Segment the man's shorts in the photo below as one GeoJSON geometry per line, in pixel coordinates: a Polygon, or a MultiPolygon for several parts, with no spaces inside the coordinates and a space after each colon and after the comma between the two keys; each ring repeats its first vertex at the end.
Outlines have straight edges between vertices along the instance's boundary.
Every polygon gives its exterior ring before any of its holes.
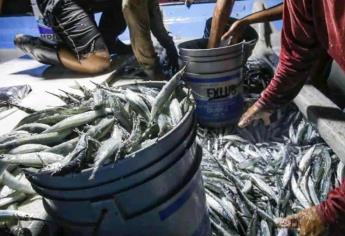
{"type": "Polygon", "coordinates": [[[60,38],[65,46],[74,52],[78,59],[79,60],[83,58],[87,57],[87,55],[96,51],[103,51],[107,49],[106,45],[97,27],[92,15],[89,15],[85,8],[80,5],[77,0],[60,0],[58,4],[54,8],[53,12],[48,20],[54,31],[60,38]]]}

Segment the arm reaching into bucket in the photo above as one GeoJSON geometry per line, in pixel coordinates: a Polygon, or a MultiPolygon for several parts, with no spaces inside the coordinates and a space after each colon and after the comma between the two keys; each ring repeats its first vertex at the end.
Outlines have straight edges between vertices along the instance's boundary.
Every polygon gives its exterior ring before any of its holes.
{"type": "Polygon", "coordinates": [[[232,37],[231,42],[233,43],[237,43],[242,40],[241,39],[244,32],[247,26],[251,24],[262,22],[278,20],[282,19],[283,7],[283,3],[282,3],[268,9],[251,14],[233,23],[230,28],[226,33],[222,35],[221,40],[226,40],[230,37],[232,37]]]}
{"type": "Polygon", "coordinates": [[[217,0],[217,2],[214,11],[212,21],[211,30],[208,43],[207,48],[214,48],[218,47],[223,33],[225,31],[226,25],[228,21],[230,13],[231,13],[234,2],[234,0],[217,0]]]}
{"type": "Polygon", "coordinates": [[[325,2],[322,6],[315,2],[306,0],[297,1],[289,0],[284,0],[284,11],[281,48],[279,60],[279,64],[274,77],[268,86],[263,92],[259,100],[244,114],[239,123],[239,127],[244,127],[257,117],[261,117],[265,111],[275,109],[291,101],[299,92],[308,78],[312,75],[314,65],[319,59],[323,52],[325,52],[338,63],[343,70],[345,70],[345,62],[344,51],[345,39],[343,36],[345,33],[345,20],[337,17],[345,11],[345,5],[339,0],[335,0],[331,2],[325,2]]]}

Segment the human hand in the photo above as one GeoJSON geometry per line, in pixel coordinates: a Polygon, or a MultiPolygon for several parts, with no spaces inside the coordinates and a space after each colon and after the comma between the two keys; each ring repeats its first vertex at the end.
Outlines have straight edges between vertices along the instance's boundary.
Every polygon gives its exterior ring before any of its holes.
{"type": "Polygon", "coordinates": [[[178,59],[178,55],[176,50],[167,50],[168,64],[168,65],[172,72],[172,74],[175,74],[179,69],[178,59]]]}
{"type": "Polygon", "coordinates": [[[316,210],[316,207],[312,207],[303,210],[296,214],[287,217],[283,219],[278,219],[277,221],[277,225],[282,228],[296,229],[299,231],[299,235],[302,236],[324,236],[327,230],[327,225],[324,224],[320,218],[316,210]]]}
{"type": "Polygon", "coordinates": [[[264,110],[259,108],[254,104],[242,115],[238,124],[239,128],[243,128],[247,126],[253,122],[255,120],[261,119],[263,120],[265,125],[269,125],[270,121],[270,116],[272,113],[272,111],[264,110]]]}
{"type": "Polygon", "coordinates": [[[231,37],[231,44],[238,43],[242,40],[245,30],[248,25],[248,23],[244,20],[236,20],[231,26],[227,32],[222,35],[221,39],[222,41],[227,40],[231,37]]]}

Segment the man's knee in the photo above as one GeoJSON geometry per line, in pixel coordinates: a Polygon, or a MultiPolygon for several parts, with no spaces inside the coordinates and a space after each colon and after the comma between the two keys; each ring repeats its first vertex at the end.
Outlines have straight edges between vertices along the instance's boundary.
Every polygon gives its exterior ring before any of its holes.
{"type": "MultiPolygon", "coordinates": [[[[134,0],[123,0],[122,3],[122,9],[125,10],[131,10],[135,8],[136,6],[136,1],[134,0]]],[[[138,4],[140,3],[139,1],[138,4]]]]}
{"type": "Polygon", "coordinates": [[[122,10],[124,17],[128,16],[129,15],[136,14],[140,14],[142,12],[141,5],[143,4],[144,0],[123,0],[122,5],[122,10]]]}
{"type": "Polygon", "coordinates": [[[100,55],[96,53],[96,54],[89,55],[87,58],[83,59],[80,61],[86,71],[86,73],[94,74],[103,72],[109,69],[111,64],[110,60],[110,56],[108,53],[108,55],[103,53],[100,55]]]}

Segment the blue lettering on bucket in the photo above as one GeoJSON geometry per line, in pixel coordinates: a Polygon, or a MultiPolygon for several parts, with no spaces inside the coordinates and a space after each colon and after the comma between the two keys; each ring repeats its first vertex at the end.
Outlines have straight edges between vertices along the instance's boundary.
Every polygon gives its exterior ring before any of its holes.
{"type": "Polygon", "coordinates": [[[44,25],[38,25],[39,30],[41,37],[42,38],[55,42],[57,41],[57,37],[53,30],[49,27],[44,25]]]}
{"type": "Polygon", "coordinates": [[[207,95],[208,98],[212,99],[216,99],[223,98],[231,96],[236,96],[238,93],[238,87],[239,87],[236,83],[235,85],[231,85],[220,87],[212,88],[212,87],[206,89],[207,95]]]}
{"type": "Polygon", "coordinates": [[[40,34],[54,34],[54,30],[53,32],[52,28],[42,25],[40,25],[38,26],[40,34]]]}
{"type": "Polygon", "coordinates": [[[159,212],[160,219],[163,221],[170,217],[173,214],[180,208],[184,205],[184,204],[190,197],[194,191],[198,184],[198,178],[195,178],[195,179],[189,188],[178,198],[164,209],[159,212]]]}
{"type": "Polygon", "coordinates": [[[223,82],[228,81],[234,79],[238,79],[241,75],[241,73],[235,73],[237,74],[222,77],[216,78],[210,78],[204,79],[202,78],[186,77],[187,82],[194,83],[212,83],[223,82]]]}
{"type": "Polygon", "coordinates": [[[196,99],[196,115],[198,120],[202,122],[223,122],[230,121],[236,119],[241,115],[244,103],[243,97],[241,95],[237,95],[237,96],[207,101],[203,100],[196,99]]]}

